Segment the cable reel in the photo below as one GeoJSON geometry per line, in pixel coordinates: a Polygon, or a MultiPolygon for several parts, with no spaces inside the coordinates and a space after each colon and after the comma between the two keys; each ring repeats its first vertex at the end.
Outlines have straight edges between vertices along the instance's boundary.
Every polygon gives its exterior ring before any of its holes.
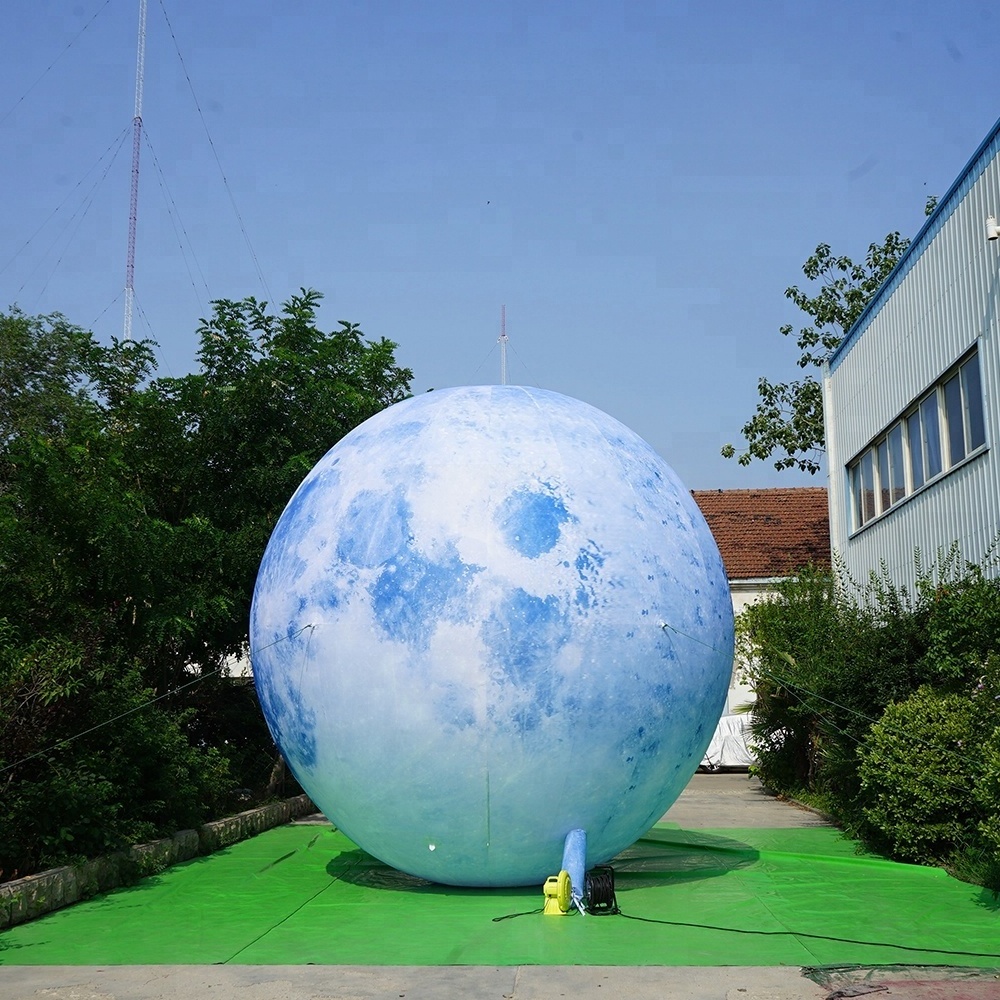
{"type": "Polygon", "coordinates": [[[586,911],[593,915],[612,915],[620,913],[616,900],[614,871],[611,866],[604,865],[596,867],[587,872],[585,880],[586,886],[586,911]]]}

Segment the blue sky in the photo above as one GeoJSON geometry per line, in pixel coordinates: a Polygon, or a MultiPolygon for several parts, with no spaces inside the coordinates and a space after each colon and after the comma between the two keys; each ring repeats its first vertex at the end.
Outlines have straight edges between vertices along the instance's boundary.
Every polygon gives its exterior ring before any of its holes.
{"type": "MultiPolygon", "coordinates": [[[[767,463],[743,468],[718,456],[754,409],[758,377],[795,377],[795,345],[776,331],[799,316],[782,294],[819,241],[856,258],[889,231],[918,232],[926,195],[944,193],[999,116],[1000,18],[987,3],[891,2],[537,2],[230,2],[199,4],[149,0],[135,288],[139,308],[132,332],[159,342],[162,374],[180,375],[194,367],[197,325],[213,298],[253,295],[279,303],[304,285],[324,292],[321,325],[357,321],[368,336],[396,340],[399,360],[415,370],[414,389],[499,381],[499,308],[506,305],[510,380],[564,392],[602,408],[648,439],[692,489],[825,484],[825,478],[775,472],[767,463]]],[[[105,340],[122,333],[138,0],[6,0],[0,81],[0,184],[6,196],[0,233],[0,304],[38,313],[57,310],[105,340]]]]}

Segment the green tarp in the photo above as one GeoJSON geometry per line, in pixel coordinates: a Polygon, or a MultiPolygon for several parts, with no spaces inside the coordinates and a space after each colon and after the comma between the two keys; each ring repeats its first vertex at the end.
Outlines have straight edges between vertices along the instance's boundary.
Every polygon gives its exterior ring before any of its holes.
{"type": "Polygon", "coordinates": [[[429,884],[388,869],[327,825],[294,825],[278,828],[211,856],[182,864],[129,888],[87,901],[0,934],[0,964],[205,964],[550,965],[743,965],[924,964],[992,967],[1000,965],[1000,906],[988,892],[955,880],[939,869],[903,865],[861,855],[834,828],[684,831],[671,824],[660,824],[613,862],[620,916],[541,916],[542,889],[456,889],[429,884]]]}

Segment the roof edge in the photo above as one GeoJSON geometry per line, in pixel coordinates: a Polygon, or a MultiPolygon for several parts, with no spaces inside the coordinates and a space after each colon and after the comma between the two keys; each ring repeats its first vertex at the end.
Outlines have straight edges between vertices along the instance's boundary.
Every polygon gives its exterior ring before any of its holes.
{"type": "Polygon", "coordinates": [[[756,494],[765,493],[816,491],[826,492],[829,487],[823,486],[771,486],[767,487],[750,487],[690,489],[689,493],[696,494],[729,495],[739,493],[752,493],[756,494]]]}
{"type": "MultiPolygon", "coordinates": [[[[830,371],[834,371],[889,296],[902,280],[953,211],[957,204],[985,168],[987,160],[986,154],[995,146],[1000,135],[1000,119],[998,119],[946,193],[941,199],[902,255],[897,263],[828,359],[830,371]]],[[[989,159],[996,155],[997,149],[992,149],[989,159]]]]}

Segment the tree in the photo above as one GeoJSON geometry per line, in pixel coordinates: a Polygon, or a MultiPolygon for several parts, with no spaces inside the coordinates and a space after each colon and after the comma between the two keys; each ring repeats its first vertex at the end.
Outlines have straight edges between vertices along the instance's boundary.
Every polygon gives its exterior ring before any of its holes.
{"type": "MultiPolygon", "coordinates": [[[[819,291],[814,296],[794,285],[786,289],[785,296],[809,316],[813,321],[796,332],[796,344],[801,354],[796,364],[801,368],[822,368],[905,250],[909,242],[894,231],[880,244],[872,243],[863,263],[856,263],[846,256],[835,256],[828,244],[820,244],[801,268],[808,280],[822,282],[819,291]]],[[[722,455],[747,466],[755,459],[766,460],[773,457],[775,469],[797,468],[814,474],[819,470],[824,447],[824,435],[821,380],[807,373],[802,379],[785,382],[773,382],[763,376],[758,383],[759,400],[755,413],[741,430],[747,449],[738,455],[732,443],[723,446],[722,455]]],[[[783,336],[793,335],[793,324],[786,324],[779,329],[783,336]]]]}
{"type": "Polygon", "coordinates": [[[0,449],[0,764],[0,881],[74,856],[91,855],[204,820],[220,803],[229,783],[225,758],[213,747],[195,745],[187,738],[184,708],[155,702],[121,611],[143,595],[137,581],[151,553],[151,540],[168,529],[147,518],[148,503],[125,460],[126,404],[153,366],[148,346],[134,341],[103,346],[61,317],[27,317],[16,311],[0,316],[0,382],[4,387],[0,449]]]}
{"type": "Polygon", "coordinates": [[[407,396],[412,372],[395,364],[395,345],[387,340],[367,341],[356,324],[341,322],[334,332],[323,332],[315,322],[321,294],[303,289],[275,314],[254,299],[215,301],[211,318],[201,321],[197,371],[178,378],[156,378],[152,344],[130,341],[103,346],[59,317],[0,316],[0,383],[13,389],[0,411],[5,438],[0,441],[0,605],[27,635],[76,634],[80,616],[100,638],[100,648],[142,662],[145,681],[159,694],[174,687],[192,672],[210,671],[246,646],[249,603],[257,568],[276,519],[306,473],[344,434],[379,410],[407,396]]]}
{"type": "Polygon", "coordinates": [[[52,437],[63,431],[70,416],[79,417],[94,405],[90,393],[94,368],[100,349],[88,333],[70,324],[59,314],[33,317],[14,309],[8,315],[0,314],[0,449],[19,436],[32,434],[52,437]]]}
{"type": "Polygon", "coordinates": [[[249,688],[236,693],[215,676],[227,656],[246,649],[249,605],[256,571],[274,523],[306,472],[340,437],[369,416],[407,395],[412,373],[396,364],[391,341],[366,341],[357,325],[345,322],[328,334],[315,323],[320,293],[303,290],[275,313],[254,299],[214,301],[212,317],[201,322],[197,371],[179,378],[157,378],[151,343],[131,341],[102,345],[62,318],[0,313],[0,879],[198,821],[223,805],[227,788],[254,783],[244,770],[256,766],[261,787],[270,773],[272,745],[249,688]]]}
{"type": "MultiPolygon", "coordinates": [[[[321,294],[303,289],[274,314],[254,298],[215,301],[212,317],[201,322],[197,372],[178,378],[156,380],[135,411],[135,429],[130,437],[128,463],[135,469],[145,491],[155,499],[149,513],[169,524],[189,526],[199,570],[198,583],[209,587],[189,629],[177,634],[164,669],[176,671],[180,665],[214,664],[246,647],[250,598],[259,562],[278,516],[309,469],[346,433],[378,411],[408,396],[412,372],[395,364],[395,344],[388,340],[366,341],[357,324],[341,321],[338,329],[326,333],[316,325],[321,294]]],[[[189,606],[178,605],[171,616],[180,625],[191,619],[189,606]]]]}
{"type": "MultiPolygon", "coordinates": [[[[821,243],[801,267],[808,281],[821,283],[815,295],[791,285],[784,295],[812,319],[794,334],[800,354],[797,364],[802,369],[822,368],[895,266],[911,241],[892,231],[881,243],[871,243],[863,263],[856,263],[844,255],[834,255],[829,244],[821,243]]],[[[746,467],[755,459],[773,459],[776,470],[794,468],[814,474],[819,470],[824,448],[824,434],[821,381],[810,373],[798,380],[775,383],[763,377],[758,382],[759,401],[754,414],[741,430],[747,448],[740,454],[733,444],[725,444],[720,453],[746,467]]],[[[937,204],[936,196],[927,197],[924,214],[930,216],[937,204]]],[[[793,335],[792,323],[779,328],[784,337],[793,335]]]]}

